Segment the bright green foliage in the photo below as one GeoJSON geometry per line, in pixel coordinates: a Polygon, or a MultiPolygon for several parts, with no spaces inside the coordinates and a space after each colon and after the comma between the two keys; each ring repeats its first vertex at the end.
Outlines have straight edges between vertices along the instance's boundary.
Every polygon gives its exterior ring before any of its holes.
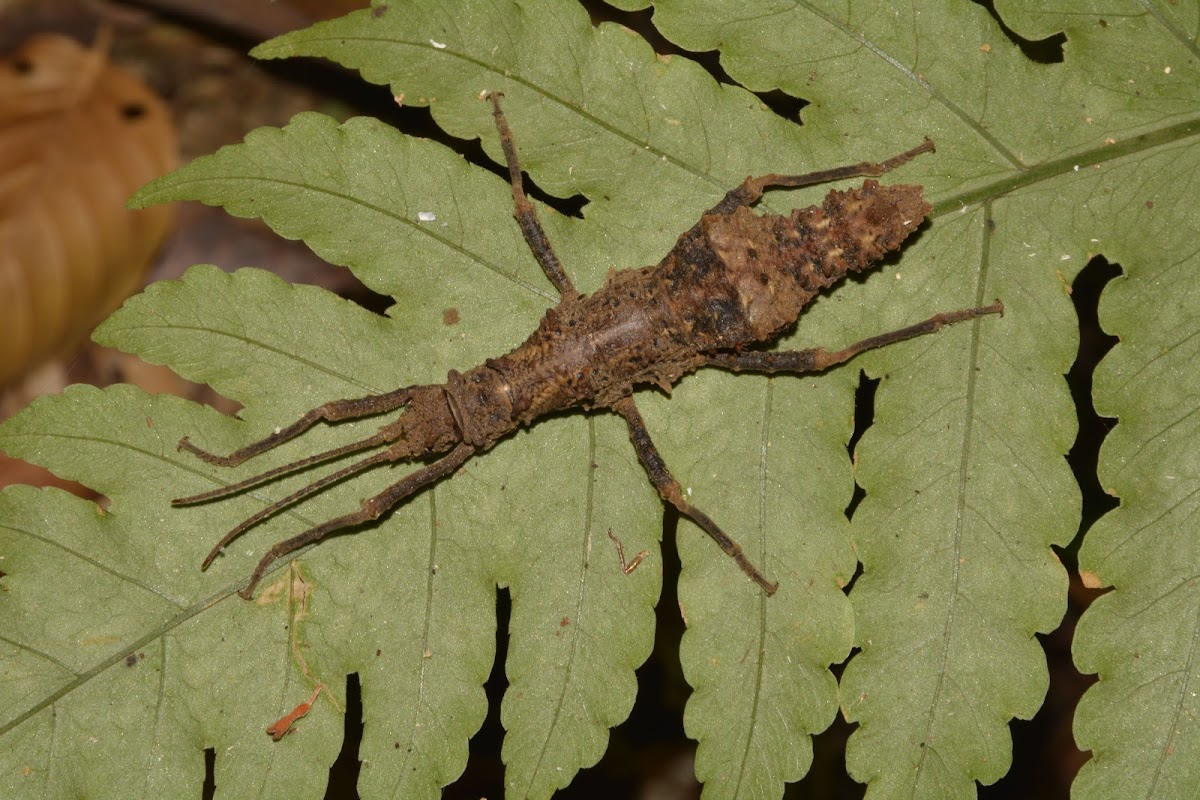
{"type": "MultiPolygon", "coordinates": [[[[1115,589],[1085,616],[1076,646],[1081,668],[1102,674],[1076,718],[1081,745],[1096,752],[1080,779],[1080,797],[1177,797],[1197,785],[1195,527],[1189,524],[1200,464],[1194,447],[1196,264],[1197,0],[1118,0],[1056,12],[1034,3],[996,3],[1008,26],[1030,39],[1067,32],[1063,63],[1032,64],[977,3],[854,4],[662,0],[653,23],[682,48],[719,51],[724,69],[743,86],[806,98],[803,128],[776,115],[746,90],[719,84],[689,59],[657,57],[639,36],[609,23],[594,28],[575,2],[395,1],[262,44],[258,57],[325,56],[360,72],[502,161],[485,91],[502,91],[525,171],[547,193],[586,198],[582,220],[541,212],[553,244],[581,291],[594,291],[610,270],[656,262],[705,208],[751,173],[795,172],[892,155],[931,135],[939,148],[887,179],[925,184],[934,220],[895,262],[816,303],[784,346],[836,346],[952,309],[1003,298],[1007,312],[884,350],[823,376],[765,378],[708,372],[687,378],[671,394],[638,394],[650,431],[693,501],[732,533],[781,589],[768,599],[696,528],[680,524],[682,664],[694,691],[684,718],[708,797],[776,797],[809,769],[811,737],[841,711],[858,724],[846,761],[871,798],[963,798],[1004,774],[1012,760],[1007,721],[1035,713],[1046,690],[1046,667],[1033,633],[1053,629],[1064,612],[1066,577],[1049,546],[1068,542],[1078,522],[1078,492],[1063,460],[1075,423],[1062,376],[1075,354],[1076,330],[1066,286],[1093,253],[1121,262],[1126,277],[1107,293],[1101,322],[1123,340],[1097,376],[1097,407],[1121,419],[1102,456],[1101,479],[1124,504],[1092,532],[1081,555],[1085,569],[1115,589]],[[880,379],[874,422],[851,461],[845,455],[859,367],[880,379]],[[850,526],[844,515],[856,477],[867,493],[850,526]],[[828,669],[856,647],[839,687],[828,669]]],[[[298,475],[220,502],[174,510],[168,502],[373,432],[379,421],[321,427],[232,471],[213,468],[174,450],[183,435],[218,453],[234,449],[324,401],[432,381],[517,345],[556,298],[513,223],[508,184],[435,143],[406,137],[373,120],[300,115],[283,130],[264,129],[141,190],[137,205],[191,198],[259,218],[397,300],[386,318],[258,271],[197,268],[130,301],[97,335],[244,403],[240,419],[124,387],[47,398],[0,428],[0,447],[105,493],[107,512],[55,490],[6,489],[0,506],[0,797],[194,796],[203,775],[203,748],[215,748],[218,797],[319,797],[341,741],[344,676],[360,674],[364,716],[362,797],[429,797],[458,776],[485,711],[482,684],[494,660],[495,586],[509,586],[513,602],[503,719],[509,797],[546,797],[604,754],[608,728],[627,717],[653,634],[661,506],[631,450],[622,421],[609,413],[553,418],[509,439],[369,529],[325,542],[268,573],[253,604],[232,595],[270,543],[353,507],[408,469],[382,470],[334,488],[247,533],[205,574],[196,565],[224,530],[306,481],[298,475]],[[328,686],[296,733],[275,744],[262,729],[309,697],[318,680],[328,686]],[[607,530],[652,556],[623,576],[607,530]]],[[[761,205],[774,212],[813,202],[825,189],[771,193],[761,205]]]]}

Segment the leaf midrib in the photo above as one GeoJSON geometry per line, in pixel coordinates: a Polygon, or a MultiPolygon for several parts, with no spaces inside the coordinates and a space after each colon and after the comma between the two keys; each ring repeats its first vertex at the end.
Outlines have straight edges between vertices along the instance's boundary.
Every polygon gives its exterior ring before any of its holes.
{"type": "Polygon", "coordinates": [[[547,731],[533,768],[529,773],[529,780],[523,796],[528,796],[535,780],[542,771],[551,740],[559,729],[558,722],[564,706],[567,693],[573,683],[575,663],[580,647],[580,638],[586,627],[584,610],[589,586],[589,563],[595,519],[595,474],[598,468],[597,439],[594,414],[587,416],[588,432],[587,471],[583,527],[583,551],[581,555],[579,589],[575,599],[575,619],[570,627],[571,643],[567,662],[562,671],[562,682],[547,731]]]}
{"type": "MultiPolygon", "coordinates": [[[[210,596],[182,610],[138,639],[82,672],[67,669],[76,676],[11,720],[0,725],[0,738],[112,666],[124,661],[130,655],[142,650],[148,644],[222,601],[236,594],[246,582],[243,575],[210,596]]],[[[124,582],[142,589],[172,606],[182,608],[180,603],[132,577],[116,572],[105,565],[72,549],[28,531],[22,531],[48,544],[59,548],[124,582]]],[[[162,461],[176,468],[192,469],[143,448],[132,447],[125,443],[91,437],[45,433],[39,433],[40,437],[47,438],[55,435],[65,439],[80,439],[131,450],[143,456],[162,461]]],[[[295,506],[281,512],[302,521],[307,527],[317,524],[299,512],[295,506]]],[[[267,571],[267,576],[286,566],[286,562],[280,562],[267,571]]],[[[298,556],[320,543],[315,543],[296,552],[298,556]]],[[[253,493],[246,494],[265,503],[270,501],[253,493]]]]}
{"type": "Polygon", "coordinates": [[[1112,144],[1088,148],[1023,169],[1005,177],[935,200],[931,218],[958,212],[975,204],[995,199],[1033,185],[1052,180],[1068,173],[1131,156],[1162,146],[1200,136],[1200,115],[1195,115],[1180,122],[1146,132],[1112,144]]]}
{"type": "Polygon", "coordinates": [[[227,599],[236,592],[244,581],[239,580],[185,609],[140,638],[78,675],[74,680],[67,682],[9,722],[0,724],[0,738],[5,735],[76,689],[111,667],[126,660],[129,655],[137,652],[166,633],[210,608],[227,599]]]}
{"type": "MultiPolygon", "coordinates": [[[[752,699],[749,714],[750,723],[745,744],[739,760],[734,796],[742,796],[744,782],[753,779],[753,769],[749,768],[752,752],[752,747],[758,727],[759,708],[762,699],[766,651],[768,600],[766,593],[759,591],[757,595],[758,609],[758,645],[756,653],[752,699]]],[[[774,376],[768,376],[764,382],[764,387],[760,431],[760,448],[758,478],[758,532],[760,560],[765,565],[767,551],[767,500],[770,429],[775,381],[774,376]]]]}
{"type": "MultiPolygon", "coordinates": [[[[163,193],[172,198],[200,196],[201,192],[182,194],[179,190],[185,187],[215,185],[216,191],[202,194],[226,195],[230,184],[263,184],[297,190],[298,194],[317,194],[399,223],[428,238],[471,263],[478,265],[534,295],[552,302],[557,302],[557,294],[527,282],[477,253],[469,250],[442,236],[436,234],[436,228],[428,226],[380,205],[368,202],[361,196],[339,192],[324,186],[276,177],[260,177],[243,173],[172,181],[170,190],[163,193]]],[[[233,216],[244,216],[234,212],[233,208],[244,208],[243,203],[248,203],[253,210],[249,216],[266,220],[258,202],[233,199],[219,204],[233,216]]],[[[154,191],[136,195],[136,208],[144,208],[166,200],[156,200],[154,191]]],[[[299,237],[307,241],[310,237],[307,233],[299,237]]],[[[355,264],[356,271],[362,269],[363,264],[355,264]]]]}
{"type": "MultiPolygon", "coordinates": [[[[972,326],[966,369],[966,391],[959,463],[957,471],[958,481],[954,514],[952,578],[944,625],[940,636],[934,638],[940,645],[940,659],[921,741],[927,746],[922,747],[914,770],[910,796],[916,797],[927,759],[935,749],[934,729],[938,722],[941,695],[948,678],[952,654],[958,654],[958,649],[953,644],[955,622],[958,612],[966,522],[965,518],[968,476],[971,470],[975,399],[978,382],[977,368],[981,343],[978,320],[972,326]]],[[[990,264],[991,247],[995,229],[995,225],[983,224],[980,245],[980,268],[977,273],[975,292],[975,305],[983,305],[990,264]]],[[[991,201],[984,203],[985,222],[992,222],[991,201]]]]}
{"type": "MultiPolygon", "coordinates": [[[[588,112],[581,106],[569,101],[531,80],[450,48],[435,48],[427,42],[420,42],[391,38],[344,35],[333,37],[306,37],[305,45],[334,43],[340,47],[350,42],[360,42],[366,45],[387,47],[402,46],[434,51],[438,56],[451,56],[508,82],[516,83],[549,100],[598,128],[639,149],[654,155],[657,159],[673,165],[688,174],[712,185],[722,193],[728,189],[712,174],[698,169],[655,145],[651,140],[640,140],[626,133],[623,128],[607,123],[604,118],[588,112]]],[[[293,52],[286,55],[273,53],[261,46],[250,52],[252,56],[263,58],[293,57],[293,52]]]]}

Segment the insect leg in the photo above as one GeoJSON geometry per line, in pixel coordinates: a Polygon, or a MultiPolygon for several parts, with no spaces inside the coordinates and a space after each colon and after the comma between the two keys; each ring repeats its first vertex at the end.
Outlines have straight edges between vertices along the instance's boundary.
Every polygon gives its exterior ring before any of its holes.
{"type": "Polygon", "coordinates": [[[230,542],[258,523],[273,516],[285,508],[349,476],[360,473],[387,461],[396,460],[392,454],[386,451],[357,462],[322,478],[265,507],[231,529],[212,549],[202,563],[201,570],[206,570],[214,560],[230,542]]]}
{"type": "Polygon", "coordinates": [[[680,484],[671,474],[653,442],[632,397],[626,397],[612,406],[627,421],[631,439],[639,458],[660,496],[701,527],[738,565],[747,576],[758,584],[769,596],[777,590],[778,584],[767,580],[759,570],[749,560],[740,546],[732,539],[708,516],[688,503],[684,498],[680,484]]]}
{"type": "Polygon", "coordinates": [[[937,314],[922,322],[896,330],[867,338],[832,353],[822,348],[814,348],[798,351],[771,351],[725,352],[705,354],[706,364],[737,372],[742,371],[773,373],[781,372],[802,374],[819,372],[847,361],[863,352],[935,332],[944,326],[976,318],[986,314],[1003,313],[1003,303],[998,300],[990,305],[937,314]]]}
{"type": "Polygon", "coordinates": [[[375,415],[396,409],[409,401],[413,387],[406,387],[386,393],[359,398],[331,401],[306,413],[294,423],[240,449],[226,456],[215,455],[192,444],[187,436],[178,442],[178,449],[188,451],[208,463],[226,467],[234,467],[253,457],[269,450],[302,434],[319,421],[333,422],[375,415]]]}
{"type": "Polygon", "coordinates": [[[385,429],[370,437],[319,453],[309,457],[288,463],[238,482],[193,495],[170,500],[172,506],[189,505],[232,495],[290,473],[356,452],[389,443],[394,436],[389,430],[385,429]]]}
{"type": "Polygon", "coordinates": [[[495,121],[509,172],[515,206],[514,215],[532,252],[547,276],[558,290],[562,298],[572,298],[578,294],[554,252],[536,214],[536,210],[523,191],[522,179],[513,136],[501,108],[499,99],[502,95],[498,92],[490,92],[487,97],[493,105],[495,121]]]}
{"type": "Polygon", "coordinates": [[[865,162],[798,175],[787,175],[772,173],[757,177],[749,177],[738,187],[728,192],[720,202],[709,210],[707,214],[728,215],[741,206],[750,205],[759,200],[767,187],[799,188],[854,177],[878,177],[900,166],[920,154],[934,151],[933,141],[927,138],[920,145],[880,163],[865,162]]]}
{"type": "Polygon", "coordinates": [[[377,519],[394,506],[428,485],[455,471],[475,452],[475,448],[466,444],[459,444],[448,454],[437,461],[410,474],[375,496],[363,501],[360,511],[340,516],[276,544],[263,556],[254,570],[247,585],[238,593],[246,600],[252,599],[254,589],[272,563],[284,556],[321,539],[333,532],[377,519]]]}

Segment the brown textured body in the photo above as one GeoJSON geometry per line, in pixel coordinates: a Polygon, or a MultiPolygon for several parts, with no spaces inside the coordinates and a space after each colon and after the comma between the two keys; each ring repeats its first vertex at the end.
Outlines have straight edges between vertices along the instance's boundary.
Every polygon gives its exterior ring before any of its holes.
{"type": "MultiPolygon", "coordinates": [[[[262,509],[229,531],[203,561],[206,568],[228,543],[261,521],[341,480],[383,464],[440,456],[361,504],[360,509],[320,524],[273,546],[260,560],[241,596],[248,598],[272,562],[333,532],[374,520],[421,489],[449,475],[514,430],[548,414],[577,407],[612,409],[626,420],[633,448],[660,496],[705,531],[767,595],[777,590],[734,539],[687,499],[654,444],[633,398],[634,387],[649,384],[669,390],[682,376],[702,366],[790,374],[819,372],[867,350],[929,333],[947,325],[1003,311],[1001,303],[933,316],[917,324],[866,339],[833,352],[818,348],[789,352],[743,349],[772,342],[791,326],[816,294],[851,272],[864,270],[901,244],[931,210],[917,185],[882,186],[870,179],[857,189],[829,192],[822,205],[796,210],[789,215],[755,214],[750,208],[769,186],[798,187],[853,177],[881,175],[934,148],[930,140],[881,163],[866,162],[802,175],[769,174],[744,180],[683,234],[657,266],[616,272],[591,296],[578,293],[553,251],[522,186],[516,150],[496,94],[490,96],[509,171],[517,221],[535,257],[560,294],[560,304],[546,312],[532,336],[515,349],[463,373],[451,371],[445,384],[403,387],[383,394],[328,402],[268,436],[224,457],[208,453],[184,439],[180,446],[212,464],[231,467],[297,437],[316,424],[400,411],[399,416],[371,436],[276,468],[247,479],[173,501],[178,506],[225,497],[289,473],[356,452],[380,448],[378,452],[323,477],[262,509]]],[[[620,555],[626,573],[646,556],[643,552],[628,565],[620,555]]]]}
{"type": "Polygon", "coordinates": [[[851,272],[864,269],[901,244],[929,212],[918,185],[883,186],[868,180],[862,188],[830,192],[822,206],[796,210],[790,215],[758,215],[743,205],[729,214],[709,213],[681,236],[669,254],[657,266],[615,272],[595,294],[568,296],[545,314],[535,332],[515,350],[464,373],[451,372],[444,391],[464,442],[484,450],[520,425],[527,425],[549,413],[575,407],[610,407],[630,395],[637,384],[655,384],[667,390],[685,374],[707,363],[709,354],[771,341],[788,328],[817,293],[851,272]]]}

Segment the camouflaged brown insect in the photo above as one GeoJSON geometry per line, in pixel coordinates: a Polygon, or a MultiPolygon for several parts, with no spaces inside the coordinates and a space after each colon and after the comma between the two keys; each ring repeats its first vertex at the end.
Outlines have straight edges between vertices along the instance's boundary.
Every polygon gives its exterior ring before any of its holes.
{"type": "Polygon", "coordinates": [[[573,408],[610,408],[625,418],[636,453],[661,497],[699,525],[768,595],[777,589],[713,520],[688,502],[650,437],[632,395],[636,385],[653,384],[668,389],[684,375],[704,366],[769,373],[814,373],[843,362],[864,351],[939,330],[944,325],[1003,311],[1002,303],[939,314],[913,326],[872,337],[835,352],[817,348],[800,351],[742,350],[771,342],[789,328],[818,293],[851,272],[863,271],[900,246],[931,210],[917,185],[884,186],[868,179],[861,188],[829,192],[821,206],[794,210],[790,215],[754,214],[750,208],[768,187],[800,187],[853,177],[881,175],[934,148],[930,141],[881,163],[864,163],[801,175],[770,174],[747,179],[699,219],[656,266],[615,272],[595,294],[580,295],[561,266],[524,192],[513,139],[496,94],[489,95],[510,175],[516,217],[530,248],[562,298],[521,346],[462,374],[451,369],[445,384],[410,386],[380,395],[332,401],[310,411],[294,423],[227,456],[212,455],[183,439],[179,446],[212,464],[233,467],[302,434],[318,421],[333,422],[403,410],[374,435],[215,490],[171,501],[178,506],[224,497],[284,475],[358,451],[383,447],[379,452],[320,479],[259,511],[227,533],[202,563],[205,569],[229,542],[254,525],[334,483],[378,465],[405,460],[439,458],[363,502],[360,509],[328,521],[273,546],[260,561],[240,594],[248,599],[272,562],[337,530],[373,520],[517,429],[551,413],[573,408]]]}

